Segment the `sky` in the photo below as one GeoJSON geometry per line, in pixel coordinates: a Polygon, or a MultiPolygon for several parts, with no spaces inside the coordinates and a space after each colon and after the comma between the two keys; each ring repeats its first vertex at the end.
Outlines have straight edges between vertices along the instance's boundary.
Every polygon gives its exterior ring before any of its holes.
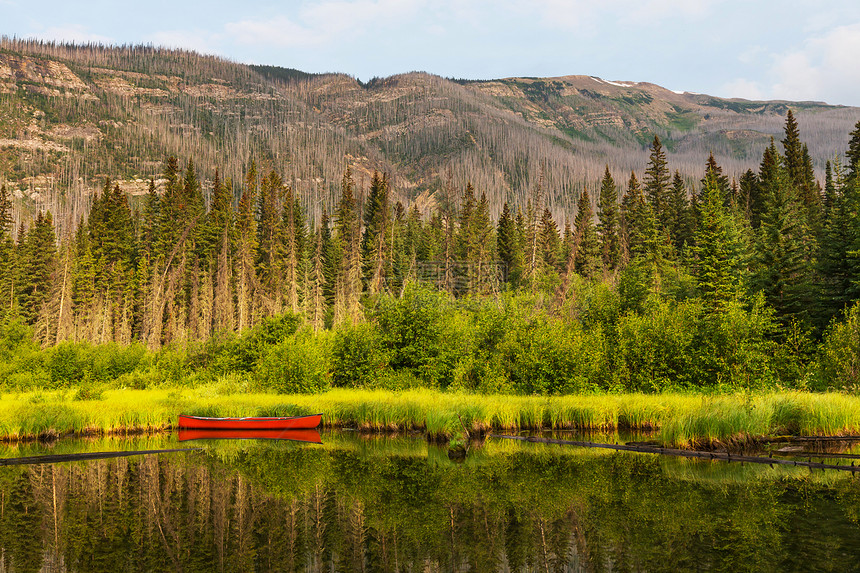
{"type": "Polygon", "coordinates": [[[363,80],[412,71],[425,71],[446,77],[480,79],[526,76],[592,75],[611,80],[652,82],[673,90],[752,99],[812,100],[860,107],[860,2],[854,0],[809,1],[789,0],[315,0],[273,2],[260,0],[158,1],[119,2],[115,0],[81,1],[0,0],[0,35],[110,44],[149,43],[219,55],[238,62],[273,65],[313,72],[342,72],[363,80]]]}

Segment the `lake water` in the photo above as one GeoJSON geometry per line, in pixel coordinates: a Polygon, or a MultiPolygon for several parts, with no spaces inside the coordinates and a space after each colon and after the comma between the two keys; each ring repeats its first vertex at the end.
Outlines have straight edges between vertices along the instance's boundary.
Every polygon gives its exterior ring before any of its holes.
{"type": "Polygon", "coordinates": [[[460,462],[450,461],[445,448],[427,444],[420,436],[365,438],[350,432],[323,433],[323,445],[266,440],[177,441],[175,436],[130,439],[62,440],[52,445],[0,446],[0,457],[190,447],[203,450],[112,459],[0,467],[0,572],[60,571],[326,571],[361,572],[538,571],[860,571],[860,477],[847,472],[695,460],[489,439],[460,462]]]}

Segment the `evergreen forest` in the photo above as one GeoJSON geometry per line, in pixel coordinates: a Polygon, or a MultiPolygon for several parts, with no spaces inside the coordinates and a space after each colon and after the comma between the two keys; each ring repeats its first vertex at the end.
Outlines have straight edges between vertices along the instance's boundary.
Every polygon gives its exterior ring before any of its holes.
{"type": "Polygon", "coordinates": [[[388,175],[376,171],[365,189],[346,167],[336,203],[308,205],[266,161],[248,161],[241,181],[199,171],[192,157],[168,157],[163,164],[163,192],[151,180],[149,193],[133,200],[108,178],[75,231],[59,240],[50,211],[14,228],[11,197],[0,187],[0,387],[10,390],[66,387],[88,381],[142,387],[172,381],[190,384],[225,375],[259,389],[280,392],[314,392],[336,387],[403,389],[417,387],[490,393],[559,394],[579,392],[801,388],[858,390],[860,375],[860,281],[860,121],[844,153],[828,161],[821,185],[792,111],[787,112],[782,140],[772,139],[759,164],[730,179],[712,155],[702,161],[701,180],[691,186],[669,163],[659,136],[654,135],[648,160],[639,172],[616,174],[608,164],[599,187],[581,190],[572,220],[558,221],[546,202],[551,193],[539,172],[523,204],[505,203],[496,218],[483,189],[450,177],[427,208],[397,200],[388,175]]]}

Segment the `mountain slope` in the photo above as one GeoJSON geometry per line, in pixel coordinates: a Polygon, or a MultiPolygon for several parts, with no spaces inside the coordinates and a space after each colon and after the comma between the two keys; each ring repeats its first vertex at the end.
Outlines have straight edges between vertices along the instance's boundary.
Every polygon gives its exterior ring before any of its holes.
{"type": "Polygon", "coordinates": [[[121,179],[124,190],[143,194],[149,178],[157,178],[166,155],[193,159],[205,178],[212,178],[216,167],[238,187],[252,158],[265,169],[276,169],[299,193],[314,218],[337,200],[342,170],[350,163],[361,182],[376,169],[388,171],[400,199],[418,199],[422,209],[434,204],[433,194],[448,183],[458,189],[471,180],[479,192],[486,192],[496,213],[505,199],[523,204],[540,179],[547,203],[560,220],[571,215],[581,188],[594,185],[607,163],[621,182],[631,170],[643,171],[654,133],[664,140],[671,169],[679,169],[691,184],[699,179],[710,150],[730,176],[756,166],[771,136],[781,139],[785,111],[792,107],[817,167],[844,150],[860,109],[814,103],[752,102],[670,91],[649,83],[611,82],[588,76],[549,78],[513,78],[481,82],[453,81],[422,73],[410,73],[363,83],[343,74],[318,75],[269,66],[249,66],[191,52],[145,47],[70,46],[4,39],[0,44],[0,175],[18,199],[17,218],[26,218],[36,209],[51,208],[62,229],[74,224],[105,175],[121,179]]]}

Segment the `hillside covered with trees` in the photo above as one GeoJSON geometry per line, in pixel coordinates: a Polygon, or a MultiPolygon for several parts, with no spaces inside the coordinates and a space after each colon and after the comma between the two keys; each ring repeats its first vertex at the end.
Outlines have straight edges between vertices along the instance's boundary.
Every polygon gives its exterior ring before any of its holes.
{"type": "MultiPolygon", "coordinates": [[[[386,376],[401,384],[484,391],[563,392],[602,389],[651,390],[678,387],[852,386],[857,383],[858,310],[845,311],[858,297],[860,274],[860,122],[856,125],[845,154],[827,165],[822,189],[792,111],[788,113],[780,142],[771,141],[757,166],[731,182],[713,155],[703,162],[700,181],[690,188],[668,161],[660,137],[654,136],[644,168],[621,179],[606,165],[600,188],[579,195],[575,219],[558,222],[549,208],[544,178],[539,176],[524,204],[505,203],[495,218],[485,191],[450,180],[437,207],[423,212],[416,203],[397,200],[388,175],[374,171],[367,189],[358,184],[350,167],[342,175],[339,198],[315,216],[276,170],[262,171],[253,160],[240,180],[223,180],[217,170],[210,185],[201,182],[194,160],[169,157],[163,167],[164,192],[158,192],[153,181],[137,206],[108,178],[75,231],[58,243],[52,213],[40,212],[30,224],[13,228],[8,190],[0,190],[0,312],[7,326],[6,386],[19,384],[16,373],[31,367],[13,347],[27,342],[18,325],[26,325],[41,345],[75,353],[75,343],[141,343],[153,351],[165,346],[188,348],[186,367],[246,371],[285,390],[316,390],[330,385],[373,386],[386,376]]],[[[51,360],[65,360],[57,349],[37,360],[50,383],[62,383],[95,367],[79,362],[72,374],[52,371],[51,360]]]]}
{"type": "MultiPolygon", "coordinates": [[[[194,160],[198,178],[209,188],[217,168],[222,180],[242,181],[253,159],[261,172],[277,171],[315,220],[339,200],[343,168],[350,165],[356,184],[366,189],[374,172],[387,173],[394,200],[418,204],[423,214],[440,206],[447,185],[464,186],[467,181],[487,197],[492,218],[499,218],[504,202],[524,207],[540,178],[546,205],[558,222],[574,218],[582,190],[595,190],[608,164],[618,179],[643,168],[654,136],[659,136],[669,162],[691,189],[701,177],[702,162],[711,152],[731,181],[758,162],[772,137],[779,139],[789,103],[729,100],[688,93],[679,94],[648,83],[611,82],[588,76],[549,78],[513,78],[485,81],[450,80],[419,72],[362,82],[343,74],[315,74],[268,66],[249,66],[210,56],[146,46],[80,46],[4,38],[0,43],[0,177],[14,201],[15,225],[49,209],[61,238],[74,230],[108,176],[139,203],[153,178],[159,193],[164,193],[163,162],[169,156],[194,160]]],[[[823,180],[825,163],[843,151],[858,114],[857,109],[810,102],[791,103],[818,180],[823,180]]]]}

